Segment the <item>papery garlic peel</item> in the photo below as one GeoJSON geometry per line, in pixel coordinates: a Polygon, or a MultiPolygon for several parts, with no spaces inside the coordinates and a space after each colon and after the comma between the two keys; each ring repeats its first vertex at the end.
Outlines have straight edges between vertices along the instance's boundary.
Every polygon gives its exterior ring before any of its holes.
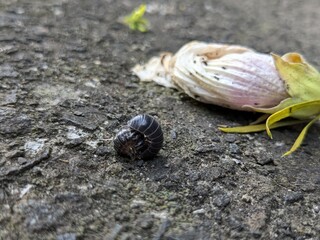
{"type": "Polygon", "coordinates": [[[184,46],[174,55],[166,52],[159,57],[154,57],[144,66],[139,65],[133,68],[133,72],[143,81],[154,81],[161,85],[177,88],[199,101],[239,110],[262,112],[268,114],[264,119],[267,123],[240,127],[220,128],[223,132],[233,132],[246,133],[267,130],[268,135],[272,137],[270,129],[278,127],[291,125],[309,121],[290,150],[283,155],[287,155],[299,148],[308,129],[320,116],[320,73],[303,59],[299,53],[288,53],[281,57],[274,54],[270,55],[258,53],[248,48],[234,45],[212,44],[200,42],[190,42],[184,46]],[[299,120],[282,120],[288,117],[292,117],[299,120]]]}

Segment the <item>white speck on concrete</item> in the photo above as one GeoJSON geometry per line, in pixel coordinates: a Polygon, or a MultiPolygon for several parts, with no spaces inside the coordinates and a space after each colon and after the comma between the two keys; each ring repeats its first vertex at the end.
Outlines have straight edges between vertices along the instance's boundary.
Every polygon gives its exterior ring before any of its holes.
{"type": "Polygon", "coordinates": [[[42,150],[44,146],[44,144],[46,140],[47,139],[37,139],[33,141],[29,141],[25,143],[24,147],[26,151],[27,152],[28,152],[32,154],[36,153],[42,150]]]}
{"type": "Polygon", "coordinates": [[[67,129],[66,137],[71,140],[76,139],[87,136],[89,134],[85,132],[84,133],[81,129],[74,127],[76,126],[68,126],[67,129]]]}
{"type": "Polygon", "coordinates": [[[30,184],[27,184],[21,191],[19,197],[21,198],[26,194],[30,191],[29,190],[34,186],[30,184]]]}

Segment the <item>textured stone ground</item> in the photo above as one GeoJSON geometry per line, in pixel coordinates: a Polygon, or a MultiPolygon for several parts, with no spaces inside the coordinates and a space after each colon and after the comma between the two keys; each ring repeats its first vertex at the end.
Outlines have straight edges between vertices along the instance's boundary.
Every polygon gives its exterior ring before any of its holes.
{"type": "Polygon", "coordinates": [[[286,159],[279,156],[291,147],[302,126],[273,130],[273,141],[264,133],[240,135],[224,134],[217,129],[218,124],[233,125],[248,124],[259,116],[252,113],[239,112],[199,103],[176,91],[151,84],[141,84],[129,70],[137,63],[143,62],[162,51],[177,51],[184,43],[195,40],[240,44],[265,52],[273,51],[280,54],[290,51],[299,51],[320,70],[319,29],[320,16],[318,12],[320,5],[318,0],[252,1],[248,0],[202,1],[183,0],[171,1],[149,1],[146,17],[150,20],[151,30],[144,34],[132,32],[118,20],[139,5],[140,1],[86,0],[0,0],[0,223],[0,239],[171,239],[320,239],[320,175],[319,124],[312,128],[302,148],[286,159]],[[157,158],[150,161],[131,161],[116,155],[110,140],[126,121],[139,113],[151,113],[161,122],[165,137],[164,147],[157,158]]]}

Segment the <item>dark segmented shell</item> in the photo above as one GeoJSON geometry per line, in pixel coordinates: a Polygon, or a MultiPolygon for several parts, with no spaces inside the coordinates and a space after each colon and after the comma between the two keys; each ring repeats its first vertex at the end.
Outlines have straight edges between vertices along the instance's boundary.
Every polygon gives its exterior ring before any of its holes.
{"type": "Polygon", "coordinates": [[[152,116],[146,114],[142,114],[135,117],[128,121],[127,126],[120,131],[116,136],[114,140],[114,148],[119,154],[129,156],[134,159],[149,159],[155,157],[162,147],[163,141],[163,133],[159,124],[152,116]]]}

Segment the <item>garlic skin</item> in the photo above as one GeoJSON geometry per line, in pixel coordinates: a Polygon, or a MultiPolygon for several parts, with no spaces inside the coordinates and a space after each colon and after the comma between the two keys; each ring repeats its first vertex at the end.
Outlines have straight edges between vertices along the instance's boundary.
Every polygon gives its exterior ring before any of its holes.
{"type": "Polygon", "coordinates": [[[202,102],[238,110],[254,111],[254,108],[270,108],[276,106],[283,100],[289,97],[285,87],[285,83],[280,77],[275,67],[272,56],[265,54],[258,53],[248,48],[234,45],[214,44],[194,41],[184,45],[173,57],[170,53],[166,53],[159,57],[153,58],[144,66],[137,66],[133,68],[133,72],[143,81],[154,81],[161,85],[168,87],[174,87],[180,89],[193,98],[202,102]]]}
{"type": "Polygon", "coordinates": [[[248,48],[234,45],[213,44],[200,42],[190,42],[182,47],[175,55],[166,52],[159,57],[152,58],[145,66],[136,66],[132,71],[143,81],[154,81],[161,85],[177,88],[199,101],[238,110],[262,112],[266,114],[250,125],[237,127],[219,127],[221,131],[232,133],[248,133],[266,130],[267,134],[272,138],[270,129],[280,127],[293,125],[308,122],[305,126],[292,146],[283,156],[289,155],[300,147],[310,127],[316,122],[320,120],[320,73],[298,53],[293,52],[280,56],[274,54],[268,55],[256,52],[248,48]],[[265,120],[265,123],[259,124],[265,120]]]}
{"type": "Polygon", "coordinates": [[[153,81],[160,85],[171,88],[177,88],[175,84],[172,80],[171,75],[172,70],[172,66],[171,64],[175,61],[172,61],[173,56],[172,53],[163,53],[158,57],[154,57],[149,60],[145,65],[136,65],[132,70],[134,74],[138,76],[141,81],[145,82],[149,82],[153,81]]]}

